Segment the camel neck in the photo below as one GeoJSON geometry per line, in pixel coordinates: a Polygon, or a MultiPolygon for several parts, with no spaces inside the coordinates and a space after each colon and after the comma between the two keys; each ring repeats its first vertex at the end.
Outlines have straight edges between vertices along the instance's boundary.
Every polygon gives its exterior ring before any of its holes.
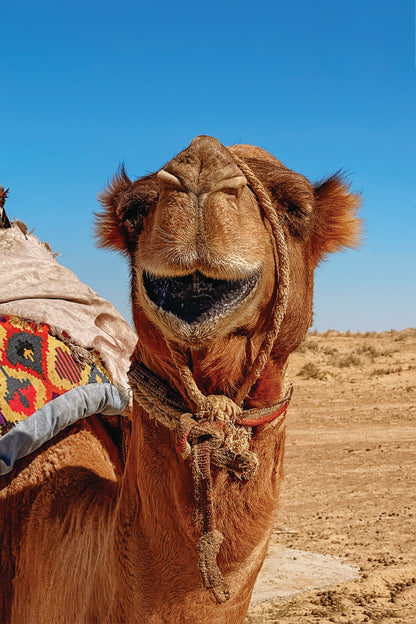
{"type": "MultiPolygon", "coordinates": [[[[134,533],[135,575],[139,566],[140,577],[148,580],[147,586],[158,588],[158,580],[163,577],[168,595],[181,596],[183,605],[191,598],[214,609],[215,604],[207,591],[203,589],[197,566],[197,548],[200,532],[195,523],[195,501],[190,463],[176,452],[173,432],[149,418],[145,411],[135,402],[131,443],[119,502],[120,530],[125,533],[125,527],[135,526],[121,541],[129,540],[134,533]],[[141,566],[141,553],[147,553],[145,566],[141,566]],[[184,594],[184,574],[187,590],[184,594]]],[[[217,558],[230,590],[232,610],[237,596],[239,603],[247,605],[252,588],[247,579],[255,580],[255,572],[263,559],[272,525],[278,494],[284,443],[284,429],[278,427],[256,434],[250,445],[261,460],[255,476],[245,484],[225,470],[214,468],[212,473],[214,508],[218,528],[225,538],[217,558]],[[245,571],[245,582],[241,583],[241,570],[245,571]],[[245,514],[235,514],[236,509],[245,509],[245,514]]],[[[146,598],[153,604],[158,603],[158,594],[146,598]]],[[[159,604],[158,609],[165,608],[159,604]]]]}

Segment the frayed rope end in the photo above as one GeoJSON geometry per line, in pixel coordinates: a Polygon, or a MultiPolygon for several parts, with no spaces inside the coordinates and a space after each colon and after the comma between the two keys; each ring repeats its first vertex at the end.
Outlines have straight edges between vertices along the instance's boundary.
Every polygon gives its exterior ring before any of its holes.
{"type": "Polygon", "coordinates": [[[230,597],[230,593],[224,578],[218,566],[216,558],[223,540],[223,535],[215,529],[204,534],[200,539],[198,544],[199,562],[199,567],[204,587],[212,592],[215,601],[219,604],[226,602],[230,597]]]}

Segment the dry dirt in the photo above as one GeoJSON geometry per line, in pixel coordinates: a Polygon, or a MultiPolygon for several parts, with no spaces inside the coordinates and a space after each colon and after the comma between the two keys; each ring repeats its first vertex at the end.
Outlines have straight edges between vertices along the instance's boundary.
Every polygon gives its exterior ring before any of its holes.
{"type": "Polygon", "coordinates": [[[296,388],[288,414],[284,481],[272,547],[279,545],[291,549],[336,556],[358,568],[358,579],[327,587],[270,599],[251,606],[245,624],[325,624],[329,623],[350,624],[373,623],[416,624],[416,328],[400,331],[359,334],[330,331],[323,334],[310,334],[290,361],[290,374],[296,388]]]}

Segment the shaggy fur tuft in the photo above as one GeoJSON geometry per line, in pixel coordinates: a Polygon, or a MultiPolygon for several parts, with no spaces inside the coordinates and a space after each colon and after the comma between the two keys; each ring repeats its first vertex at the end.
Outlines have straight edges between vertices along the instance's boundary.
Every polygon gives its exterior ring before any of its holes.
{"type": "Polygon", "coordinates": [[[339,172],[315,186],[315,202],[316,222],[313,243],[313,252],[315,259],[319,262],[325,255],[339,250],[346,247],[355,247],[359,245],[361,233],[361,220],[357,218],[357,212],[362,202],[360,195],[350,192],[350,187],[339,172]]]}
{"type": "Polygon", "coordinates": [[[157,199],[158,194],[156,178],[154,174],[142,178],[132,183],[126,172],[123,164],[112,180],[99,195],[99,200],[105,211],[95,215],[96,236],[100,247],[109,247],[128,255],[133,250],[142,229],[143,222],[151,207],[157,199]]]}

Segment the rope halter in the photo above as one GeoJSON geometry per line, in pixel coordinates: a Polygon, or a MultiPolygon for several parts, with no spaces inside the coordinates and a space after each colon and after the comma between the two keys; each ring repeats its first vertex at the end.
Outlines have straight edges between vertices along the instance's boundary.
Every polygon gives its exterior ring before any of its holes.
{"type": "Polygon", "coordinates": [[[194,411],[190,414],[188,405],[170,386],[133,357],[129,378],[134,397],[147,414],[173,432],[176,439],[176,450],[185,459],[190,458],[196,507],[196,523],[202,535],[198,543],[198,563],[204,587],[211,591],[218,604],[229,598],[229,591],[216,560],[223,539],[222,535],[216,528],[211,469],[211,465],[227,470],[239,479],[249,480],[258,468],[258,458],[249,446],[253,427],[274,421],[277,426],[283,422],[292,392],[292,385],[286,379],[284,398],[273,406],[246,410],[241,407],[252,387],[264,370],[286,312],[289,294],[289,259],[285,235],[268,193],[262,184],[245,162],[233,154],[234,159],[246,177],[249,186],[256,197],[272,233],[275,270],[275,289],[273,313],[265,337],[252,367],[238,389],[234,400],[224,395],[204,395],[198,387],[184,355],[177,345],[165,340],[189,401],[194,405],[194,411]]]}

